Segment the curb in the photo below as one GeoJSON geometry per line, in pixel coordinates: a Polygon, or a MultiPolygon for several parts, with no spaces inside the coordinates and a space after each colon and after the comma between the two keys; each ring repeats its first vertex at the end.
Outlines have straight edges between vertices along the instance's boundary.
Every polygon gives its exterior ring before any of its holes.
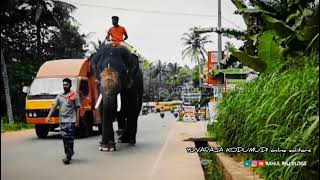
{"type": "MultiPolygon", "coordinates": [[[[237,162],[232,158],[228,156],[223,153],[216,153],[214,154],[217,158],[217,160],[220,171],[224,178],[224,180],[265,180],[262,178],[258,176],[260,175],[256,175],[248,168],[243,168],[242,164],[238,162],[237,162]]],[[[208,142],[209,146],[212,147],[218,147],[218,144],[215,142],[208,142]]]]}

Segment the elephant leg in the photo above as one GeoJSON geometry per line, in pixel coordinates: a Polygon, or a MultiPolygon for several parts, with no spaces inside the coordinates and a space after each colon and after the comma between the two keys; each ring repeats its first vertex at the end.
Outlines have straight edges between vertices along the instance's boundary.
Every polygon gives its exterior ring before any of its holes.
{"type": "Polygon", "coordinates": [[[127,130],[129,143],[133,145],[134,144],[136,143],[136,139],[137,127],[138,119],[141,108],[141,101],[142,95],[141,95],[136,91],[132,91],[128,94],[132,94],[128,97],[130,97],[130,101],[128,102],[132,103],[132,109],[131,107],[128,111],[127,130]]]}
{"type": "Polygon", "coordinates": [[[117,132],[118,136],[121,136],[126,128],[126,122],[125,115],[123,111],[121,111],[117,113],[117,115],[118,128],[117,132]]]}
{"type": "Polygon", "coordinates": [[[114,106],[115,102],[111,101],[114,99],[105,97],[103,99],[103,118],[102,140],[101,144],[107,144],[111,142],[115,143],[114,142],[114,132],[113,128],[114,114],[113,109],[114,111],[114,106]]]}
{"type": "Polygon", "coordinates": [[[122,105],[121,110],[119,114],[119,118],[118,125],[119,129],[123,129],[123,130],[119,136],[119,143],[127,143],[128,141],[128,112],[130,108],[132,108],[133,107],[129,105],[131,104],[128,94],[129,93],[125,90],[121,92],[121,103],[122,105]]]}
{"type": "Polygon", "coordinates": [[[126,128],[126,113],[127,105],[126,98],[127,98],[124,92],[122,92],[121,95],[121,108],[120,112],[117,113],[118,129],[125,130],[126,128]]]}
{"type": "MultiPolygon", "coordinates": [[[[136,142],[137,125],[138,115],[135,114],[137,113],[132,113],[132,115],[129,115],[127,124],[128,124],[127,132],[128,142],[131,144],[135,144],[136,142]]],[[[131,114],[130,112],[129,114],[131,114]]]]}

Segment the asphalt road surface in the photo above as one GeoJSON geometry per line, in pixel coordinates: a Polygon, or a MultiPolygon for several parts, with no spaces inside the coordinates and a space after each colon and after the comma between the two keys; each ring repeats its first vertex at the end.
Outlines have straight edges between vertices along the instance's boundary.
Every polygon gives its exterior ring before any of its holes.
{"type": "MultiPolygon", "coordinates": [[[[165,113],[165,118],[161,119],[159,113],[139,117],[138,126],[137,142],[136,146],[129,146],[126,144],[117,144],[117,152],[104,152],[98,151],[98,143],[101,139],[101,135],[97,135],[82,139],[75,139],[75,154],[71,165],[64,165],[61,160],[64,156],[63,143],[59,133],[51,132],[47,139],[38,139],[33,130],[26,130],[18,132],[12,132],[1,134],[1,179],[4,180],[115,180],[138,179],[136,180],[150,179],[154,170],[157,159],[161,158],[161,149],[167,140],[167,137],[176,120],[171,113],[165,113]]],[[[115,128],[117,123],[114,123],[115,128]]]]}

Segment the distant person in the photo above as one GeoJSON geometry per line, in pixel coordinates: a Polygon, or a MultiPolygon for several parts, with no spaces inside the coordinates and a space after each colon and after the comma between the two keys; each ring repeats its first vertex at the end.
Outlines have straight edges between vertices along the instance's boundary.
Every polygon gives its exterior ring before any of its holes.
{"type": "Polygon", "coordinates": [[[164,118],[164,112],[161,108],[160,113],[160,117],[163,118],[164,118]]]}
{"type": "Polygon", "coordinates": [[[121,27],[118,23],[119,21],[119,17],[117,16],[112,16],[112,21],[113,27],[112,27],[107,31],[107,35],[106,37],[107,41],[111,41],[113,45],[118,45],[128,39],[128,36],[126,30],[122,25],[121,27]],[[111,35],[111,40],[110,38],[111,35]]]}
{"type": "Polygon", "coordinates": [[[59,107],[60,127],[60,132],[63,140],[65,155],[67,156],[62,160],[64,164],[70,164],[70,162],[74,153],[74,146],[75,126],[79,126],[79,122],[77,118],[77,115],[79,118],[79,113],[80,101],[78,96],[75,92],[71,91],[71,89],[72,83],[70,79],[66,78],[64,79],[63,80],[63,85],[64,93],[60,94],[56,97],[53,105],[47,117],[47,121],[49,122],[52,114],[56,109],[58,107],[59,107]]]}

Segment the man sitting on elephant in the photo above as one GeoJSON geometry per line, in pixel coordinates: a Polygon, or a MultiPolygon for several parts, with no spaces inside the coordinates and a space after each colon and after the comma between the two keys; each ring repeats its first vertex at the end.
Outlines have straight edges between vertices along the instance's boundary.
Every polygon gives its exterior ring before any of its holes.
{"type": "Polygon", "coordinates": [[[105,147],[109,150],[111,148],[115,149],[115,144],[113,126],[113,122],[116,116],[119,124],[119,127],[124,129],[124,131],[119,138],[119,143],[128,143],[133,146],[136,142],[137,121],[142,105],[143,83],[143,79],[142,72],[139,66],[139,60],[137,55],[131,53],[126,47],[120,45],[116,46],[109,45],[101,47],[96,54],[91,57],[94,72],[99,82],[99,87],[102,98],[102,104],[100,105],[103,119],[102,128],[102,135],[101,148],[105,147]],[[119,113],[116,112],[117,100],[117,95],[120,93],[121,99],[121,109],[119,113]]]}
{"type": "Polygon", "coordinates": [[[112,21],[113,27],[109,28],[109,30],[107,30],[107,34],[106,39],[108,41],[112,41],[112,44],[115,45],[119,45],[119,44],[124,42],[124,40],[128,39],[128,36],[126,30],[122,25],[121,27],[118,23],[119,21],[119,17],[117,16],[112,16],[112,21]],[[111,40],[110,38],[111,35],[111,40]]]}

